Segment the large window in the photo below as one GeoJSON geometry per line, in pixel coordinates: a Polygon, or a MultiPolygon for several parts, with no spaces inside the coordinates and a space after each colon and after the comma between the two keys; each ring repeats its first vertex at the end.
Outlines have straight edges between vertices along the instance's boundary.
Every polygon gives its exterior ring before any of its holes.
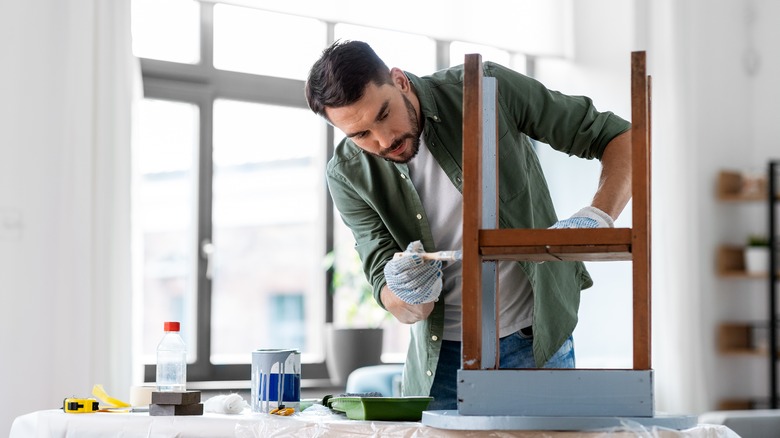
{"type": "MultiPolygon", "coordinates": [[[[134,198],[137,278],[143,279],[136,295],[136,325],[141,335],[139,356],[147,365],[154,364],[154,353],[165,320],[180,320],[189,350],[189,380],[248,380],[251,351],[260,348],[291,347],[301,349],[311,377],[325,377],[321,328],[326,321],[327,279],[323,263],[332,216],[322,175],[329,145],[327,126],[306,107],[302,89],[308,66],[328,43],[326,22],[233,6],[185,0],[133,0],[134,52],[141,57],[145,99],[139,109],[141,135],[134,156],[134,198]],[[282,38],[295,28],[296,38],[282,38]]],[[[146,366],[146,380],[152,380],[152,366],[146,366]]]]}
{"type": "MultiPolygon", "coordinates": [[[[447,66],[451,56],[461,56],[457,45],[422,36],[289,15],[238,6],[192,0],[132,0],[134,53],[141,58],[145,97],[139,109],[140,134],[134,154],[133,210],[135,277],[139,279],[134,301],[136,357],[144,362],[147,382],[153,380],[154,353],[165,320],[179,320],[189,349],[189,381],[248,381],[251,351],[260,348],[298,348],[302,351],[305,378],[326,379],[322,328],[324,323],[348,318],[350,304],[329,293],[331,277],[324,263],[335,253],[344,265],[355,262],[354,241],[334,210],[324,182],[324,165],[340,135],[307,108],[303,94],[304,81],[313,60],[335,39],[367,40],[388,64],[422,75],[447,66]]],[[[408,327],[388,318],[379,321],[386,330],[384,349],[386,361],[402,361],[408,341],[408,327]]]]}

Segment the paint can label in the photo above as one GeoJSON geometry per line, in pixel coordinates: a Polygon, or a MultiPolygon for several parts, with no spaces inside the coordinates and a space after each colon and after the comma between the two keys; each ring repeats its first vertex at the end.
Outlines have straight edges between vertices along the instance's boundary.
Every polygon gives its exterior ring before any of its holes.
{"type": "Polygon", "coordinates": [[[253,412],[269,413],[271,410],[282,407],[298,410],[300,406],[300,394],[301,372],[300,354],[297,350],[289,349],[261,349],[252,352],[251,406],[253,412]]]}

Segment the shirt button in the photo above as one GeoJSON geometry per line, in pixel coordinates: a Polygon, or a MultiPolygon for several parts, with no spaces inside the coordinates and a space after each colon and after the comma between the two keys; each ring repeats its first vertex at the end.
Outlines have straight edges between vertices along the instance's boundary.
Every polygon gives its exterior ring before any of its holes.
{"type": "Polygon", "coordinates": [[[456,177],[456,181],[459,183],[461,183],[461,181],[462,181],[460,177],[456,177]]]}
{"type": "Polygon", "coordinates": [[[433,116],[433,118],[435,121],[439,121],[440,119],[439,120],[438,116],[433,116]]]}
{"type": "Polygon", "coordinates": [[[422,219],[422,215],[421,214],[417,214],[416,217],[418,220],[422,219]]]}
{"type": "Polygon", "coordinates": [[[434,335],[430,338],[434,341],[437,341],[438,340],[438,336],[434,335]]]}
{"type": "Polygon", "coordinates": [[[427,372],[426,370],[426,375],[430,377],[433,374],[432,371],[428,370],[427,372]]]}
{"type": "Polygon", "coordinates": [[[401,178],[404,179],[408,178],[407,177],[405,174],[401,174],[401,178]]]}

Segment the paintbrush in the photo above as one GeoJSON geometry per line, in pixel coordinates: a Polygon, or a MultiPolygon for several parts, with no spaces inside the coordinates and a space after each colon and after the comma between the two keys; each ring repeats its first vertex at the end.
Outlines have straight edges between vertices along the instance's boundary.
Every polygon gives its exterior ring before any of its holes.
{"type": "MultiPolygon", "coordinates": [[[[462,250],[451,250],[449,251],[445,251],[417,253],[423,260],[437,260],[453,262],[462,260],[462,250]]],[[[399,252],[394,254],[394,259],[397,259],[405,255],[409,255],[409,253],[399,252]]]]}

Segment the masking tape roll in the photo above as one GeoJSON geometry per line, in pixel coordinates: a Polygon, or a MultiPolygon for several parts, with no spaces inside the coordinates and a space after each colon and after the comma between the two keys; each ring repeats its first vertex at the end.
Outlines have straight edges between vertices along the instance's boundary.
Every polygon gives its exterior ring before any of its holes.
{"type": "Polygon", "coordinates": [[[155,386],[151,385],[146,385],[142,386],[132,386],[130,389],[130,404],[134,407],[147,406],[151,404],[151,399],[152,393],[155,389],[155,386]]]}

